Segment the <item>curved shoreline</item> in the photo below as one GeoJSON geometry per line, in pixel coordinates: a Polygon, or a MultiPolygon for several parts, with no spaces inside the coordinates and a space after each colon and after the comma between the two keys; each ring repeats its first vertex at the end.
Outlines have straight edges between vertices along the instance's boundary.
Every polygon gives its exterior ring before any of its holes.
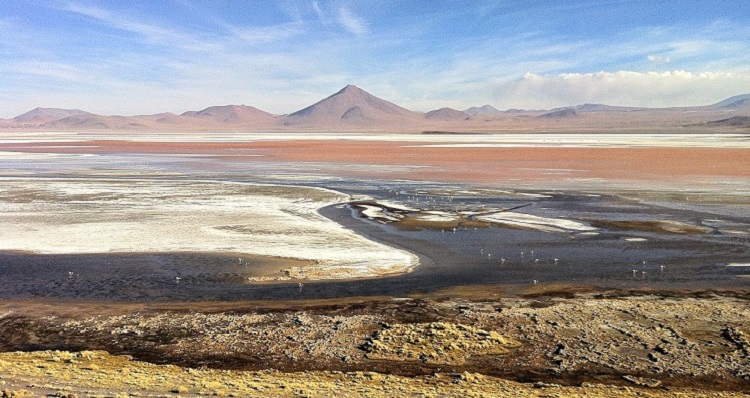
{"type": "Polygon", "coordinates": [[[367,278],[406,273],[420,263],[418,257],[408,251],[375,242],[323,216],[318,212],[324,207],[348,202],[351,196],[328,188],[228,181],[131,179],[64,179],[24,178],[15,180],[20,182],[3,190],[9,210],[3,215],[11,229],[7,238],[1,240],[3,251],[24,251],[39,254],[90,254],[200,252],[208,254],[237,253],[312,261],[310,265],[289,267],[285,271],[286,279],[322,280],[367,278]]]}

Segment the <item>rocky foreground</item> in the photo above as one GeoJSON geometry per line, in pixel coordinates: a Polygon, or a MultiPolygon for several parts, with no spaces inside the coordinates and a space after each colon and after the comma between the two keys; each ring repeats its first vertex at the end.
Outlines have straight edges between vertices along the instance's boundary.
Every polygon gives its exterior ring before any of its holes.
{"type": "Polygon", "coordinates": [[[434,295],[429,297],[349,299],[345,302],[328,302],[269,304],[203,304],[150,306],[81,304],[76,310],[58,310],[40,303],[6,303],[0,306],[0,342],[5,353],[0,354],[0,380],[8,396],[57,394],[61,396],[167,395],[272,396],[527,396],[741,396],[750,392],[750,299],[740,295],[713,294],[651,295],[589,294],[566,298],[552,295],[504,298],[483,292],[480,300],[467,295],[434,295]]]}

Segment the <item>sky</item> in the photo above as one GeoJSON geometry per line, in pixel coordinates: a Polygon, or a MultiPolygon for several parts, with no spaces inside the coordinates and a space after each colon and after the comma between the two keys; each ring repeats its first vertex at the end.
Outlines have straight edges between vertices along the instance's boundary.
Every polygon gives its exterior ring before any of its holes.
{"type": "Polygon", "coordinates": [[[277,114],[293,113],[352,83],[377,96],[418,112],[447,106],[459,109],[490,104],[499,109],[542,109],[587,103],[654,107],[703,105],[750,92],[750,1],[621,0],[429,0],[286,0],[274,1],[226,0],[98,1],[76,0],[3,0],[0,9],[0,118],[11,118],[38,106],[78,109],[96,113],[129,115],[198,110],[215,105],[246,104],[277,114]]]}

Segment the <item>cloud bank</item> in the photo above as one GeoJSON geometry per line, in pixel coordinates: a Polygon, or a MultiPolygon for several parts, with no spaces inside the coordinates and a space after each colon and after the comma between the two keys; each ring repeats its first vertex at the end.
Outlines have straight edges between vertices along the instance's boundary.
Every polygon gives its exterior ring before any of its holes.
{"type": "Polygon", "coordinates": [[[527,107],[542,108],[589,103],[601,103],[610,105],[660,107],[704,105],[738,94],[750,92],[750,75],[743,74],[704,72],[692,72],[680,70],[661,72],[644,72],[628,71],[585,73],[569,73],[546,75],[527,73],[520,79],[503,85],[496,90],[497,101],[511,107],[522,105],[527,107]]]}

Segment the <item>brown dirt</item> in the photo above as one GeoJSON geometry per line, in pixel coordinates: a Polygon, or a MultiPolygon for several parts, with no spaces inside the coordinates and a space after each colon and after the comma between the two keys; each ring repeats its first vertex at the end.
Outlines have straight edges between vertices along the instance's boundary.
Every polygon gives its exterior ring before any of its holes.
{"type": "Polygon", "coordinates": [[[506,396],[511,397],[628,397],[636,395],[646,397],[741,397],[743,393],[715,392],[677,388],[643,388],[638,377],[631,386],[614,386],[587,383],[579,387],[568,387],[546,383],[524,384],[472,373],[441,373],[413,378],[368,372],[339,373],[323,372],[308,372],[294,373],[223,371],[207,369],[189,369],[172,366],[158,366],[133,360],[125,356],[113,356],[101,351],[68,352],[44,351],[33,353],[0,353],[0,374],[4,379],[4,396],[51,396],[66,397],[89,396],[203,396],[321,397],[326,396],[355,397],[429,396],[462,397],[506,396]]]}
{"type": "MultiPolygon", "coordinates": [[[[692,391],[696,396],[714,391],[741,391],[750,385],[748,346],[750,305],[747,297],[722,295],[706,292],[660,295],[656,292],[607,292],[574,294],[564,286],[553,287],[510,299],[488,287],[438,292],[428,296],[405,298],[356,298],[310,302],[258,303],[165,303],[156,305],[71,303],[65,306],[50,306],[46,303],[5,302],[0,305],[0,341],[3,351],[98,350],[127,355],[153,363],[232,370],[229,374],[207,369],[201,378],[174,379],[165,385],[157,374],[162,371],[188,377],[193,370],[175,367],[155,367],[97,353],[96,371],[79,368],[87,361],[64,362],[69,354],[39,353],[43,357],[61,356],[61,363],[24,354],[0,354],[0,374],[19,388],[28,388],[26,381],[45,375],[48,381],[34,385],[72,386],[77,392],[91,387],[85,376],[95,374],[112,378],[107,385],[111,392],[142,385],[158,391],[183,387],[189,392],[207,391],[200,380],[227,378],[214,388],[243,394],[245,390],[227,387],[251,378],[269,391],[275,391],[280,380],[318,397],[339,380],[351,380],[350,388],[374,388],[369,381],[386,379],[409,390],[454,395],[468,386],[463,381],[480,380],[469,390],[483,394],[506,394],[511,387],[532,394],[544,395],[532,383],[562,384],[574,387],[549,387],[545,394],[597,394],[621,391],[625,387],[664,396],[681,391],[692,391]],[[148,367],[149,378],[129,380],[134,370],[123,371],[123,378],[114,378],[103,369],[148,367]],[[588,383],[605,383],[608,387],[592,387],[588,383]],[[293,373],[268,373],[269,368],[293,373]],[[639,390],[648,386],[658,386],[657,390],[639,390]],[[358,372],[378,372],[367,377],[358,372]]],[[[383,396],[385,392],[374,389],[371,396],[383,396]]]]}

